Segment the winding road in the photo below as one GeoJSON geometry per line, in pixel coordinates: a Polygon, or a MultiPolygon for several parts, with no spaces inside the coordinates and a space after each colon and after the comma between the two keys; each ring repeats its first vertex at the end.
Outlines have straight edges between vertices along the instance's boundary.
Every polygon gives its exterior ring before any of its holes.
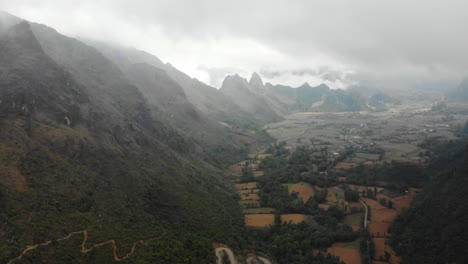
{"type": "MultiPolygon", "coordinates": [[[[118,256],[117,251],[116,241],[113,239],[99,243],[94,245],[89,248],[86,248],[86,243],[88,238],[88,234],[87,230],[82,230],[69,233],[67,236],[54,240],[58,242],[66,240],[76,235],[83,234],[83,239],[81,244],[81,248],[80,253],[85,254],[91,251],[96,248],[109,244],[111,244],[113,249],[113,257],[114,261],[119,262],[126,259],[132,255],[135,251],[136,247],[140,244],[140,245],[147,246],[149,241],[153,240],[158,238],[153,238],[146,240],[139,240],[133,243],[131,249],[125,256],[121,257],[118,256]]],[[[47,246],[54,241],[45,241],[45,242],[27,246],[21,253],[20,255],[13,259],[7,262],[7,264],[11,264],[19,260],[30,251],[37,249],[37,248],[47,246]]]]}
{"type": "Polygon", "coordinates": [[[231,264],[238,264],[237,260],[236,260],[234,255],[231,249],[226,247],[219,247],[215,249],[215,251],[217,258],[217,264],[223,264],[222,261],[223,254],[227,254],[231,264]]]}

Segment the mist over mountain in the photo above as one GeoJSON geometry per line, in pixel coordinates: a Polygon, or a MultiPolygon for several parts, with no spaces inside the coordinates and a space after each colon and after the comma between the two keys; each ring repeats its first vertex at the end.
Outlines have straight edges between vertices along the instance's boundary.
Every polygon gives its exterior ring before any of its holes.
{"type": "MultiPolygon", "coordinates": [[[[313,87],[307,83],[295,88],[283,85],[273,85],[269,83],[264,84],[259,74],[253,73],[249,82],[238,75],[228,76],[226,77],[220,90],[224,93],[230,96],[232,100],[242,107],[242,109],[253,114],[262,115],[262,112],[267,113],[275,113],[280,116],[298,112],[309,112],[313,111],[324,112],[344,112],[367,111],[379,111],[384,110],[390,105],[397,103],[390,96],[378,90],[369,90],[361,91],[357,89],[342,90],[340,89],[335,90],[330,88],[325,84],[313,87]]],[[[274,118],[263,115],[263,119],[274,118]]]]}
{"type": "Polygon", "coordinates": [[[468,207],[463,195],[468,169],[468,87],[466,45],[468,41],[462,24],[468,21],[468,5],[461,2],[440,4],[432,0],[417,4],[400,1],[390,3],[358,2],[280,1],[136,1],[17,1],[2,1],[2,8],[19,16],[0,11],[0,263],[158,263],[277,264],[467,263],[466,244],[468,207]]]}

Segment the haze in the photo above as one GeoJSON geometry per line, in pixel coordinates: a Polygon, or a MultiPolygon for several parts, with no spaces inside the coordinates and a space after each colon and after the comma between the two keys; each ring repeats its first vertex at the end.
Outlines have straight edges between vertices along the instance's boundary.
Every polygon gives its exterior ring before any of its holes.
{"type": "Polygon", "coordinates": [[[382,88],[433,87],[442,89],[457,85],[467,73],[468,59],[466,26],[468,22],[468,5],[466,1],[260,1],[142,1],[106,0],[97,2],[89,0],[75,1],[52,1],[0,0],[0,8],[28,20],[46,24],[65,34],[84,39],[113,41],[120,44],[145,50],[172,64],[193,77],[219,88],[224,77],[229,74],[238,73],[247,77],[253,72],[259,72],[265,81],[297,86],[305,82],[315,85],[323,82],[333,88],[345,88],[355,84],[382,88]]]}

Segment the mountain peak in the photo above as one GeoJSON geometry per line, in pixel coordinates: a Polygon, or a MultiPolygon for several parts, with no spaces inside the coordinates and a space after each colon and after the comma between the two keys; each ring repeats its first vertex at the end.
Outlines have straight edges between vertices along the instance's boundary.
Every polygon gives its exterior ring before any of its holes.
{"type": "Polygon", "coordinates": [[[262,80],[260,76],[255,71],[252,75],[250,80],[249,83],[250,86],[256,89],[263,89],[264,87],[263,81],[262,80]]]}

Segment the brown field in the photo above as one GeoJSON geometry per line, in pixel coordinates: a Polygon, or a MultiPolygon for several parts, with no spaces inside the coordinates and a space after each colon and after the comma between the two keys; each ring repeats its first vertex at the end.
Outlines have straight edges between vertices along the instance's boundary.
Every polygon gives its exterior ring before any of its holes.
{"type": "Polygon", "coordinates": [[[293,224],[297,224],[305,221],[309,221],[312,220],[312,216],[301,214],[284,214],[282,215],[281,216],[281,220],[283,223],[287,223],[291,222],[293,224]]]}
{"type": "Polygon", "coordinates": [[[342,162],[338,162],[335,166],[334,168],[337,170],[341,170],[350,169],[358,165],[357,164],[357,163],[342,162]]]}
{"type": "Polygon", "coordinates": [[[257,158],[261,160],[267,157],[273,156],[271,155],[273,154],[263,153],[259,153],[257,158]]]}
{"type": "Polygon", "coordinates": [[[370,210],[377,210],[386,209],[387,207],[382,206],[378,201],[368,198],[362,198],[362,199],[366,205],[367,204],[370,208],[370,210]]]}
{"type": "Polygon", "coordinates": [[[327,209],[331,206],[328,204],[322,204],[322,203],[318,205],[318,208],[324,209],[325,210],[329,210],[327,209]]]}
{"type": "Polygon", "coordinates": [[[390,254],[391,256],[389,260],[389,264],[400,264],[401,262],[400,258],[396,254],[391,247],[387,247],[386,249],[390,254]]]}
{"type": "Polygon", "coordinates": [[[378,193],[376,196],[377,201],[378,200],[384,198],[382,199],[388,200],[392,200],[392,198],[382,193],[378,193]]]}
{"type": "Polygon", "coordinates": [[[327,252],[340,258],[340,260],[347,264],[360,264],[361,262],[361,257],[359,249],[359,243],[355,242],[352,242],[348,243],[334,243],[331,247],[327,249],[327,252]]]}
{"type": "Polygon", "coordinates": [[[390,225],[390,223],[386,222],[373,222],[372,220],[372,222],[368,224],[368,229],[372,237],[373,236],[380,236],[378,237],[385,236],[385,238],[388,234],[388,229],[390,225]]]}
{"type": "Polygon", "coordinates": [[[384,253],[386,249],[386,245],[385,244],[386,238],[373,238],[373,240],[375,244],[375,252],[374,259],[379,260],[382,256],[383,260],[385,257],[385,253],[384,253]]]}
{"type": "Polygon", "coordinates": [[[372,210],[371,213],[371,222],[393,222],[397,215],[397,211],[393,209],[385,208],[387,209],[376,210],[372,210]]]}
{"type": "Polygon", "coordinates": [[[239,190],[252,189],[257,189],[257,182],[247,182],[249,183],[244,183],[234,184],[234,187],[239,190]]]}
{"type": "Polygon", "coordinates": [[[265,172],[263,171],[254,171],[253,174],[255,177],[259,177],[264,176],[265,172]]]}
{"type": "Polygon", "coordinates": [[[311,185],[310,185],[307,183],[300,183],[296,184],[290,185],[288,187],[289,193],[296,192],[297,192],[304,202],[308,201],[308,199],[314,195],[314,190],[311,185]]]}
{"type": "Polygon", "coordinates": [[[245,189],[241,190],[238,190],[238,193],[241,195],[254,193],[258,193],[259,191],[259,189],[245,189]]]}
{"type": "Polygon", "coordinates": [[[244,166],[242,166],[238,164],[234,164],[234,165],[229,166],[229,170],[235,172],[241,172],[243,167],[244,166]]]}
{"type": "Polygon", "coordinates": [[[351,208],[353,208],[364,209],[363,205],[359,202],[350,202],[349,204],[348,202],[348,207],[351,208]]]}
{"type": "Polygon", "coordinates": [[[248,200],[259,201],[260,199],[259,195],[256,193],[248,193],[246,194],[242,194],[241,196],[241,200],[248,200]]]}
{"type": "Polygon", "coordinates": [[[339,182],[346,182],[346,177],[338,176],[340,177],[337,177],[339,182]]]}
{"type": "Polygon", "coordinates": [[[413,197],[409,195],[404,195],[402,196],[397,197],[393,199],[392,200],[393,204],[393,208],[397,210],[397,211],[401,211],[404,208],[408,208],[410,205],[413,199],[413,197]]]}
{"type": "Polygon", "coordinates": [[[274,214],[246,214],[248,215],[244,215],[245,225],[249,227],[266,227],[274,224],[274,214]]]}

